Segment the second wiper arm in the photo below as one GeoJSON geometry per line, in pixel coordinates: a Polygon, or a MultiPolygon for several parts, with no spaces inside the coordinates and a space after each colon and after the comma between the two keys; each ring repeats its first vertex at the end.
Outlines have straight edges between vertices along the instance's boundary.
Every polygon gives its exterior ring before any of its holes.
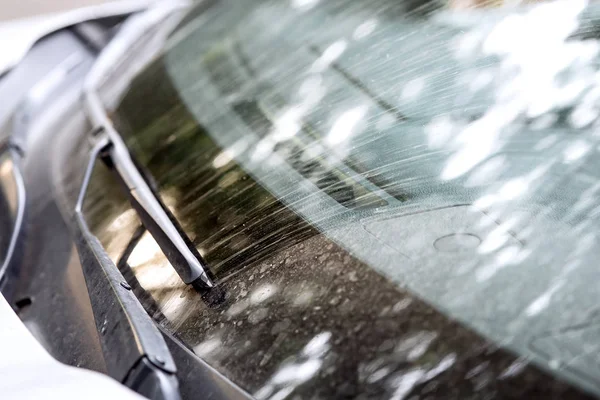
{"type": "Polygon", "coordinates": [[[111,142],[103,152],[121,182],[126,188],[128,197],[132,206],[137,212],[143,225],[154,238],[177,273],[186,284],[191,284],[195,287],[209,289],[215,287],[213,283],[201,261],[190,249],[181,234],[160,203],[132,160],[127,149],[120,143],[111,142]]]}

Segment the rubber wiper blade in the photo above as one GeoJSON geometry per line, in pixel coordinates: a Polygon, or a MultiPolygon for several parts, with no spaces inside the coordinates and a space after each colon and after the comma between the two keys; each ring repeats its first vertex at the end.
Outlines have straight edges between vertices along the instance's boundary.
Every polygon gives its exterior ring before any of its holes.
{"type": "Polygon", "coordinates": [[[138,214],[143,225],[153,237],[173,267],[184,283],[191,284],[195,287],[207,289],[213,288],[214,284],[200,258],[193,253],[180,232],[171,219],[134,163],[124,145],[112,142],[103,150],[102,156],[125,187],[129,201],[138,214]]]}

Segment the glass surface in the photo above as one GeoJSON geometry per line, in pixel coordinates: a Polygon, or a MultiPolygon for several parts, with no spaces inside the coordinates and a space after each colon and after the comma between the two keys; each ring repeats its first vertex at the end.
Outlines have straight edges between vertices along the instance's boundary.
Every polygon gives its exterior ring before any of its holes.
{"type": "Polygon", "coordinates": [[[113,173],[99,157],[94,162],[93,168],[82,205],[82,213],[92,232],[99,240],[111,261],[118,266],[119,260],[124,253],[132,237],[141,224],[140,220],[135,211],[131,206],[122,188],[113,173]]]}
{"type": "MultiPolygon", "coordinates": [[[[597,317],[599,174],[597,121],[600,110],[599,51],[596,7],[580,0],[508,7],[488,2],[314,1],[205,1],[183,21],[167,42],[163,53],[133,80],[111,117],[151,184],[208,263],[227,299],[221,305],[210,305],[181,282],[150,235],[130,224],[118,263],[132,267],[134,285],[150,313],[198,355],[258,398],[577,398],[587,392],[600,393],[597,317]]],[[[94,230],[97,235],[125,211],[100,207],[94,230]]]]}

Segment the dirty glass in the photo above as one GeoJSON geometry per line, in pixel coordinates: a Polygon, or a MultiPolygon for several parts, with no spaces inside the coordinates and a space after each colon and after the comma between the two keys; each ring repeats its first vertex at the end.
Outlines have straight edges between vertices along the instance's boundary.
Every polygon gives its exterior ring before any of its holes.
{"type": "Polygon", "coordinates": [[[117,266],[121,257],[125,252],[128,244],[141,223],[140,219],[130,204],[121,186],[113,173],[99,157],[93,161],[93,167],[82,205],[82,213],[93,234],[98,238],[109,258],[117,266]]]}
{"type": "MultiPolygon", "coordinates": [[[[150,313],[199,356],[259,399],[308,398],[577,398],[600,393],[597,289],[600,165],[597,154],[600,104],[598,6],[585,1],[539,2],[434,1],[281,0],[275,1],[210,1],[200,3],[170,36],[162,54],[133,80],[111,117],[152,186],[207,262],[226,298],[221,304],[209,304],[177,277],[150,234],[129,224],[128,242],[119,244],[118,264],[134,271],[129,277],[150,313]]],[[[98,209],[97,234],[130,212],[107,207],[98,209]]],[[[101,197],[101,188],[89,195],[101,197]]]]}

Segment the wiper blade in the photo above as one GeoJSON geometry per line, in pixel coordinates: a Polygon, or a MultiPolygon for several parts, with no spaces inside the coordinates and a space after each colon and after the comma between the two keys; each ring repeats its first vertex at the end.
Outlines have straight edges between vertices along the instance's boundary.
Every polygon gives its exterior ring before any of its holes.
{"type": "Polygon", "coordinates": [[[162,3],[145,12],[142,18],[134,19],[123,28],[118,41],[104,50],[96,64],[86,79],[84,90],[84,105],[90,119],[98,133],[102,133],[109,143],[104,150],[105,160],[109,160],[116,174],[125,187],[131,204],[138,213],[143,224],[154,238],[177,273],[186,284],[191,284],[198,290],[214,288],[214,284],[199,254],[194,254],[183,236],[182,231],[176,227],[133,161],[125,144],[108,116],[97,91],[106,74],[138,39],[152,29],[161,21],[167,20],[176,10],[189,3],[182,1],[162,3]]]}
{"type": "Polygon", "coordinates": [[[173,267],[184,283],[191,284],[195,287],[209,289],[214,287],[214,283],[209,276],[205,267],[198,256],[194,255],[179,230],[172,221],[135,165],[125,147],[111,141],[103,151],[101,156],[112,168],[121,182],[125,186],[128,198],[132,206],[137,212],[143,225],[153,237],[173,267]]]}

